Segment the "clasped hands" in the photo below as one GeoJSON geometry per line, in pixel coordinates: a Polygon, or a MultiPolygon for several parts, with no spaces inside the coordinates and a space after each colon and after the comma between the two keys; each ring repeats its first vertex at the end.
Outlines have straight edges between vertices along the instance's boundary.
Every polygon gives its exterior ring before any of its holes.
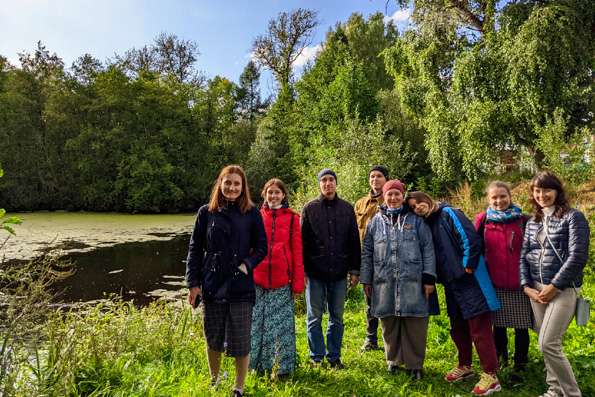
{"type": "Polygon", "coordinates": [[[549,285],[545,285],[541,291],[535,289],[528,286],[525,286],[523,290],[526,295],[532,300],[539,303],[544,304],[548,303],[558,294],[559,290],[552,284],[547,284],[549,285]]]}

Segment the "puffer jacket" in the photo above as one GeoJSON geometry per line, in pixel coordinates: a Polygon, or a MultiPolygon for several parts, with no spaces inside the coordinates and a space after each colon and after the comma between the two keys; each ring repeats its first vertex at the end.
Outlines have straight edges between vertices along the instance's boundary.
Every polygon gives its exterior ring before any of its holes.
{"type": "Polygon", "coordinates": [[[520,281],[520,271],[519,262],[523,236],[524,225],[527,220],[523,216],[508,222],[492,222],[487,220],[486,212],[482,212],[476,216],[474,226],[478,233],[483,239],[484,255],[490,278],[494,286],[499,289],[514,290],[518,290],[521,288],[520,281]]]}
{"type": "Polygon", "coordinates": [[[377,318],[392,316],[427,317],[430,312],[429,303],[425,298],[422,280],[424,274],[436,278],[436,269],[431,230],[420,217],[411,212],[405,212],[399,215],[395,224],[386,214],[385,208],[381,207],[381,211],[376,214],[368,224],[364,240],[360,278],[362,284],[372,285],[371,305],[372,315],[377,318]]]}
{"type": "Polygon", "coordinates": [[[254,282],[260,287],[266,289],[276,289],[291,284],[292,293],[301,293],[304,289],[304,272],[302,254],[302,242],[299,215],[288,208],[271,209],[265,206],[261,210],[268,242],[268,252],[264,260],[254,269],[254,282]]]}
{"type": "Polygon", "coordinates": [[[521,285],[533,286],[534,281],[547,285],[551,283],[558,289],[562,289],[581,286],[583,279],[583,269],[588,259],[590,232],[588,223],[584,215],[577,210],[571,209],[559,218],[553,216],[548,219],[547,231],[550,239],[546,238],[543,244],[538,241],[537,236],[540,230],[544,227],[543,222],[538,222],[533,218],[527,222],[521,253],[520,266],[521,274],[520,279],[521,285]],[[560,255],[562,262],[557,257],[552,244],[560,255]]]}
{"type": "Polygon", "coordinates": [[[489,276],[482,253],[482,243],[470,220],[459,210],[452,208],[448,203],[440,203],[438,209],[426,218],[432,231],[436,260],[438,279],[445,287],[445,292],[448,315],[455,318],[460,312],[465,320],[489,311],[497,311],[500,307],[500,303],[497,298],[495,290],[489,276]],[[473,269],[472,273],[466,273],[465,268],[473,269]]]}
{"type": "Polygon", "coordinates": [[[322,195],[306,204],[302,211],[301,221],[304,265],[306,275],[318,280],[334,282],[346,278],[347,274],[359,275],[361,258],[361,245],[353,207],[347,202],[336,196],[331,200],[327,200],[322,195]]]}
{"type": "Polygon", "coordinates": [[[190,240],[186,268],[186,281],[189,288],[197,286],[202,288],[202,297],[205,302],[255,302],[255,290],[253,276],[253,270],[265,257],[267,250],[267,241],[262,219],[259,211],[254,207],[242,214],[237,205],[233,204],[214,212],[210,212],[207,205],[202,206],[199,210],[190,240]],[[243,263],[247,266],[248,274],[244,274],[238,267],[243,263]]]}

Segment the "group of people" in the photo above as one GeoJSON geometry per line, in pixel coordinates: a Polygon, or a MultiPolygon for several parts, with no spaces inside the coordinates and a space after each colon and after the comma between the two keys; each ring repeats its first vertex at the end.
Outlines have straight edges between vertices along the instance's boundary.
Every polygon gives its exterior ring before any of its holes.
{"type": "Polygon", "coordinates": [[[317,174],[320,196],[305,205],[300,216],[289,207],[287,186],[279,179],[270,179],[261,193],[264,203],[259,211],[253,203],[245,173],[240,166],[231,165],[221,169],[208,204],[199,209],[189,246],[186,273],[189,303],[196,307],[201,300],[208,361],[212,385],[218,385],[221,353],[235,357],[236,377],[232,396],[243,396],[244,381],[250,368],[259,373],[274,373],[280,378],[289,376],[297,366],[294,297],[305,291],[310,366],[320,366],[325,359],[331,368],[342,369],[341,352],[344,327],[343,315],[348,287],[362,283],[366,301],[366,337],[362,351],[379,349],[377,331],[380,321],[388,372],[407,371],[413,380],[422,380],[429,316],[440,313],[435,283],[443,284],[452,339],[458,351],[458,364],[443,377],[449,383],[472,377],[472,346],[477,351],[482,371],[472,394],[483,396],[502,390],[496,372],[509,362],[507,328],[515,329],[514,373],[522,372],[528,363],[529,327],[536,330],[547,373],[545,397],[582,395],[571,367],[562,350],[562,338],[573,317],[588,255],[589,227],[583,213],[569,207],[561,181],[553,173],[542,171],[532,179],[530,192],[533,214],[527,217],[513,202],[508,184],[494,181],[486,189],[488,207],[471,222],[461,211],[422,192],[407,192],[403,182],[391,178],[385,166],[374,166],[369,173],[370,192],[353,206],[337,196],[337,174],[328,168],[317,174]],[[325,341],[322,328],[323,312],[329,315],[325,341]]]}

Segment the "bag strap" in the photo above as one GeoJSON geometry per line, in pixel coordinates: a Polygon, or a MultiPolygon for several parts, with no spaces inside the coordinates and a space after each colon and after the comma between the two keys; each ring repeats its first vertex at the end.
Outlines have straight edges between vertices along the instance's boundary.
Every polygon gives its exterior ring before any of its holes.
{"type": "MultiPolygon", "coordinates": [[[[547,230],[545,230],[545,232],[546,238],[554,252],[557,258],[560,260],[561,264],[565,263],[564,262],[564,261],[555,247],[548,233],[547,234],[547,230]]],[[[579,291],[577,289],[574,283],[575,282],[572,282],[573,288],[574,289],[576,294],[580,297],[581,295],[579,291]]]]}

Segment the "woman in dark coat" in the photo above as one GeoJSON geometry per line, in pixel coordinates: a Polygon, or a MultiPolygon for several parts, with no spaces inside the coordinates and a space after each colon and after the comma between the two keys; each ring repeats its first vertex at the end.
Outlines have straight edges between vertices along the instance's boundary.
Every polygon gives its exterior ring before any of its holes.
{"type": "Polygon", "coordinates": [[[483,371],[478,382],[471,392],[476,395],[485,396],[501,390],[501,386],[496,375],[499,365],[492,332],[492,312],[499,309],[500,305],[487,271],[481,251],[482,243],[471,222],[461,211],[445,203],[437,203],[429,196],[422,192],[410,192],[407,197],[407,203],[416,214],[425,218],[432,230],[435,250],[438,281],[444,285],[448,315],[451,323],[451,336],[457,348],[459,359],[458,365],[445,375],[447,382],[456,382],[472,376],[472,345],[475,345],[483,371]]]}
{"type": "Polygon", "coordinates": [[[534,208],[534,215],[527,223],[521,252],[520,267],[523,290],[531,300],[536,330],[539,334],[539,349],[543,353],[547,374],[546,381],[549,387],[542,397],[580,397],[581,393],[570,364],[562,349],[562,340],[575,312],[576,301],[583,279],[583,269],[588,260],[590,231],[588,223],[583,214],[575,209],[570,208],[561,181],[551,172],[544,171],[534,177],[530,186],[532,204],[534,208]]]}
{"type": "Polygon", "coordinates": [[[195,307],[198,299],[202,297],[204,329],[212,385],[218,384],[221,355],[224,351],[236,359],[236,381],[233,393],[234,397],[242,397],[245,378],[248,370],[252,313],[255,297],[253,270],[265,257],[267,250],[266,236],[261,215],[251,200],[249,188],[245,174],[242,168],[236,165],[229,165],[222,169],[213,188],[209,204],[202,206],[199,210],[189,246],[186,270],[186,281],[189,289],[188,302],[195,307]]]}

